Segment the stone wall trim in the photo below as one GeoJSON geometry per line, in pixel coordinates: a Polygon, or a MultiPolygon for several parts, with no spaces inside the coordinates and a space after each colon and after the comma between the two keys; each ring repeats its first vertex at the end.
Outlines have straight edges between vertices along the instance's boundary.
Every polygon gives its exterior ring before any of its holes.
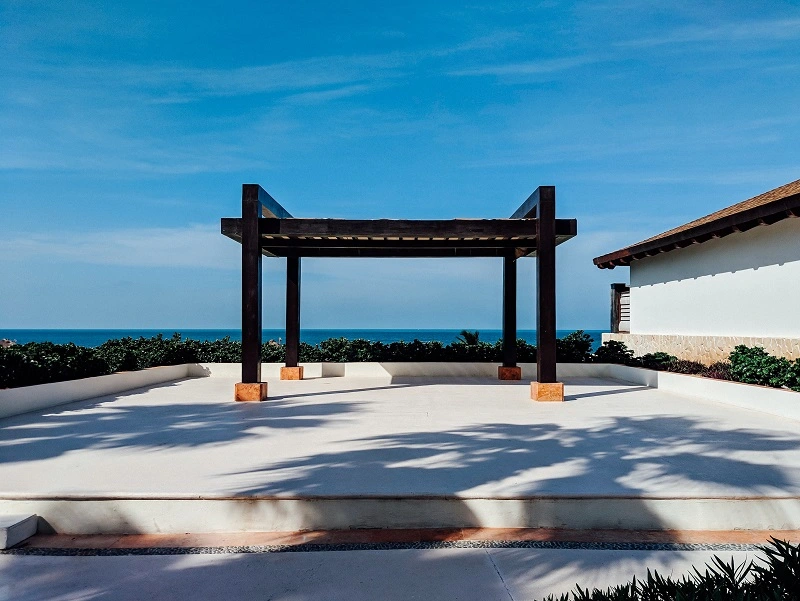
{"type": "Polygon", "coordinates": [[[772,355],[794,359],[800,358],[800,338],[787,338],[765,337],[685,335],[603,333],[602,341],[614,340],[622,342],[638,356],[650,353],[665,352],[682,359],[708,364],[720,361],[727,361],[735,346],[740,345],[763,348],[772,355]]]}

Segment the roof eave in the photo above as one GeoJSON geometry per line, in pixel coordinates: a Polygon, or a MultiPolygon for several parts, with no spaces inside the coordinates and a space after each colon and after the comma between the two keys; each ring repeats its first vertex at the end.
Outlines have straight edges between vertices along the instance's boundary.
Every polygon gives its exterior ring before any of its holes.
{"type": "Polygon", "coordinates": [[[626,266],[635,260],[705,242],[711,239],[720,238],[736,232],[746,231],[760,225],[770,225],[784,219],[800,216],[800,194],[795,194],[757,207],[662,238],[636,244],[593,259],[594,264],[601,269],[612,269],[617,266],[626,266]]]}

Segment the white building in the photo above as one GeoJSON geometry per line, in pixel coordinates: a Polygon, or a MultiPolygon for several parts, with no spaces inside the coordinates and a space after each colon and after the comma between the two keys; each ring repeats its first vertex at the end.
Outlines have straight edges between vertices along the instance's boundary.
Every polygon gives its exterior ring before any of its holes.
{"type": "Polygon", "coordinates": [[[665,351],[682,358],[707,362],[725,360],[735,345],[761,346],[773,354],[791,358],[800,357],[800,218],[800,179],[630,246],[594,259],[600,269],[630,265],[629,301],[623,285],[612,286],[612,333],[603,338],[621,340],[638,355],[648,352],[665,351]],[[629,324],[624,320],[629,306],[629,324]]]}

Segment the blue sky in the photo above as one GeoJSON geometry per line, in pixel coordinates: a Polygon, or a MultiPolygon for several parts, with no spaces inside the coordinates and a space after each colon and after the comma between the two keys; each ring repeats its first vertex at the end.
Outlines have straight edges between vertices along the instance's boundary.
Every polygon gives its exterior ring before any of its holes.
{"type": "MultiPolygon", "coordinates": [[[[379,218],[507,217],[539,185],[556,185],[559,217],[577,217],[580,236],[559,248],[558,328],[605,328],[608,322],[609,283],[628,280],[626,270],[600,271],[590,259],[800,177],[800,6],[795,2],[493,2],[489,3],[403,2],[48,2],[0,0],[0,328],[168,328],[237,327],[240,322],[240,246],[219,234],[219,217],[240,215],[240,187],[243,182],[258,182],[296,216],[379,218]]],[[[328,260],[304,261],[303,327],[500,328],[500,261],[496,260],[328,260]]],[[[265,260],[265,328],[282,325],[284,262],[265,260]]],[[[534,259],[520,262],[520,328],[534,325],[534,259]]]]}

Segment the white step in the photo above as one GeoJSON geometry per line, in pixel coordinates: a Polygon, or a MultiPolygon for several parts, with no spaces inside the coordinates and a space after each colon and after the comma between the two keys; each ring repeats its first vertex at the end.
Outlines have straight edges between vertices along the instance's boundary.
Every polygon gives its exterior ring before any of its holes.
{"type": "Polygon", "coordinates": [[[7,549],[23,541],[32,536],[36,533],[37,529],[38,516],[29,514],[19,514],[15,515],[0,515],[0,549],[7,549]]]}

